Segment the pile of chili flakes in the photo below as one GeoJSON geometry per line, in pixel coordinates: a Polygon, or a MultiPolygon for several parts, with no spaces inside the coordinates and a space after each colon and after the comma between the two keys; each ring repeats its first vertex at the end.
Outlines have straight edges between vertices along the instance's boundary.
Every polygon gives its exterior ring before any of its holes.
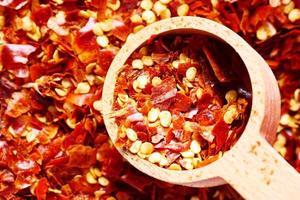
{"type": "Polygon", "coordinates": [[[0,2],[0,138],[0,198],[5,199],[22,199],[35,197],[42,199],[122,199],[242,199],[229,185],[210,188],[196,189],[173,185],[155,180],[140,173],[123,160],[114,148],[108,138],[99,109],[103,82],[109,65],[121,46],[131,34],[141,29],[149,23],[172,16],[183,15],[200,16],[222,23],[239,34],[257,50],[266,60],[277,77],[282,97],[282,115],[274,148],[300,172],[300,111],[300,56],[300,22],[300,0],[280,0],[205,0],[201,1],[191,0],[162,0],[153,2],[148,0],[139,1],[135,0],[56,0],[50,1],[6,0],[0,2]]]}

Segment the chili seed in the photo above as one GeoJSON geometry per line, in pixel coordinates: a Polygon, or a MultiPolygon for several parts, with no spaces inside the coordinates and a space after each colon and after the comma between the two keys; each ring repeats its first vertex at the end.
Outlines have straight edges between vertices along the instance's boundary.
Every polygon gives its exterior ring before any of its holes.
{"type": "Polygon", "coordinates": [[[227,111],[225,113],[223,118],[225,122],[225,123],[230,124],[235,120],[238,116],[237,106],[236,105],[233,105],[229,106],[227,111]]]}
{"type": "Polygon", "coordinates": [[[201,98],[203,93],[203,89],[202,88],[198,88],[196,91],[196,95],[199,100],[201,98]]]}
{"type": "Polygon", "coordinates": [[[159,115],[160,121],[160,122],[162,126],[167,128],[168,127],[171,125],[171,121],[172,117],[170,112],[168,111],[162,111],[162,113],[161,111],[159,115]]]}
{"type": "Polygon", "coordinates": [[[154,23],[156,21],[156,17],[154,13],[152,12],[154,11],[147,10],[143,12],[142,15],[142,19],[148,24],[154,23]]]}
{"type": "Polygon", "coordinates": [[[172,0],[159,0],[161,3],[166,4],[170,3],[172,0]]]}
{"type": "Polygon", "coordinates": [[[138,59],[136,59],[132,61],[132,65],[133,69],[143,69],[144,65],[143,67],[143,63],[142,60],[138,59]]]}
{"type": "Polygon", "coordinates": [[[300,19],[300,9],[296,8],[294,8],[294,9],[290,11],[288,17],[291,22],[294,22],[300,19]]]}
{"type": "Polygon", "coordinates": [[[151,10],[153,6],[153,4],[151,0],[142,0],[141,5],[140,3],[141,8],[143,8],[145,10],[151,10]]]}
{"type": "Polygon", "coordinates": [[[187,80],[191,81],[191,82],[195,80],[197,72],[197,69],[194,67],[190,67],[186,72],[186,76],[187,80]]]}
{"type": "Polygon", "coordinates": [[[102,36],[98,36],[96,40],[97,44],[103,48],[107,47],[109,44],[109,40],[107,36],[103,35],[102,36]]]}
{"type": "Polygon", "coordinates": [[[190,150],[186,150],[188,151],[181,152],[181,155],[185,158],[190,158],[194,157],[194,153],[190,150]]]}
{"type": "Polygon", "coordinates": [[[103,177],[99,177],[98,179],[98,183],[102,186],[104,186],[104,187],[109,185],[109,180],[106,178],[102,176],[103,177]]]}
{"type": "Polygon", "coordinates": [[[159,1],[158,1],[154,3],[153,10],[157,15],[160,15],[162,11],[163,11],[167,9],[166,5],[163,4],[159,1]]]}
{"type": "Polygon", "coordinates": [[[96,184],[97,182],[97,181],[93,175],[89,172],[86,174],[86,179],[89,184],[96,184]]]}
{"type": "Polygon", "coordinates": [[[168,159],[164,156],[162,154],[161,159],[159,163],[160,166],[167,166],[169,163],[168,159]]]}
{"type": "Polygon", "coordinates": [[[121,4],[120,0],[116,0],[114,4],[112,3],[107,3],[107,7],[113,10],[114,11],[118,10],[120,8],[121,4]]]}
{"type": "Polygon", "coordinates": [[[201,147],[198,141],[194,140],[191,142],[190,149],[194,154],[196,154],[200,153],[201,149],[201,147]]]}
{"type": "Polygon", "coordinates": [[[157,108],[151,108],[151,109],[148,113],[148,121],[150,122],[154,122],[158,119],[160,112],[161,111],[157,108]]]}
{"type": "Polygon", "coordinates": [[[142,19],[140,15],[139,14],[136,14],[132,15],[130,19],[132,23],[142,23],[142,19]]]}
{"type": "Polygon", "coordinates": [[[295,7],[295,3],[292,1],[291,1],[286,5],[285,6],[283,11],[285,14],[289,14],[295,7]]]}
{"type": "Polygon", "coordinates": [[[127,128],[125,132],[126,132],[126,137],[127,135],[128,139],[134,142],[135,141],[138,139],[137,133],[132,129],[131,128],[127,128]]]}
{"type": "Polygon", "coordinates": [[[172,163],[169,167],[170,170],[178,170],[178,171],[182,170],[181,166],[175,163],[172,163]]]}
{"type": "Polygon", "coordinates": [[[54,89],[57,94],[62,97],[66,96],[67,94],[67,90],[62,89],[58,88],[56,88],[54,89]]]}
{"type": "Polygon", "coordinates": [[[102,36],[104,34],[102,29],[100,23],[95,23],[92,30],[93,30],[93,33],[98,36],[102,36]]]}
{"type": "Polygon", "coordinates": [[[152,153],[154,149],[154,147],[152,143],[148,142],[144,142],[141,146],[140,148],[140,152],[145,155],[148,155],[152,153]]]}
{"type": "Polygon", "coordinates": [[[178,16],[186,16],[187,15],[189,10],[189,6],[187,4],[183,4],[181,5],[177,8],[177,12],[178,16]]]}
{"type": "Polygon", "coordinates": [[[194,167],[193,163],[193,159],[191,158],[183,158],[182,162],[181,163],[183,164],[181,164],[183,168],[187,169],[188,170],[192,170],[194,167]]]}
{"type": "Polygon", "coordinates": [[[77,87],[74,92],[76,94],[85,94],[89,92],[90,90],[90,85],[86,82],[82,82],[78,83],[77,87]]]}
{"type": "Polygon", "coordinates": [[[129,149],[130,152],[135,154],[139,152],[140,150],[140,146],[141,148],[142,142],[140,140],[136,140],[136,141],[132,143],[131,147],[129,149]]]}
{"type": "Polygon", "coordinates": [[[237,95],[238,95],[236,91],[235,90],[231,90],[229,91],[225,94],[225,98],[227,102],[228,103],[235,102],[237,99],[237,95]]]}
{"type": "Polygon", "coordinates": [[[102,111],[102,101],[100,100],[96,100],[98,101],[94,101],[93,106],[94,109],[100,112],[102,111]]]}
{"type": "Polygon", "coordinates": [[[155,152],[151,154],[150,155],[148,158],[148,160],[152,163],[159,163],[161,159],[161,154],[159,152],[155,152]]]}
{"type": "Polygon", "coordinates": [[[152,66],[154,64],[153,60],[151,56],[143,56],[142,59],[142,63],[147,66],[152,66]]]}
{"type": "Polygon", "coordinates": [[[152,82],[151,82],[154,87],[155,87],[161,84],[162,81],[159,77],[155,76],[157,77],[153,77],[152,82]]]}
{"type": "Polygon", "coordinates": [[[146,75],[142,75],[138,77],[137,80],[136,79],[138,86],[137,84],[138,88],[143,89],[145,88],[149,81],[149,77],[146,75]]]}
{"type": "Polygon", "coordinates": [[[172,62],[172,66],[173,68],[178,69],[178,67],[180,63],[180,61],[178,60],[176,60],[172,62]]]}
{"type": "Polygon", "coordinates": [[[163,10],[160,14],[160,18],[162,19],[166,19],[171,17],[171,11],[168,9],[163,10]]]}

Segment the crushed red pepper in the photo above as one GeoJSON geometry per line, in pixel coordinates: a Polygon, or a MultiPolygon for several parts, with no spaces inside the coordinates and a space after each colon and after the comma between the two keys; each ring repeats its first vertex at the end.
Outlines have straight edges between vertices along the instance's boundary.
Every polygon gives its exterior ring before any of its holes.
{"type": "Polygon", "coordinates": [[[238,55],[233,49],[226,45],[205,35],[195,34],[193,35],[178,35],[152,36],[146,44],[137,50],[130,56],[119,75],[116,83],[114,109],[116,113],[116,122],[119,127],[117,145],[130,151],[138,156],[162,167],[179,170],[184,169],[190,170],[204,165],[205,160],[219,157],[233,145],[239,137],[248,119],[251,105],[251,92],[245,84],[250,78],[242,71],[245,67],[238,55]],[[214,52],[226,52],[221,55],[214,52]],[[243,80],[237,78],[243,76],[243,80]]]}
{"type": "MultiPolygon", "coordinates": [[[[140,173],[123,160],[108,139],[99,108],[103,81],[110,62],[123,44],[126,37],[155,21],[180,15],[200,16],[222,23],[239,34],[264,57],[275,74],[279,84],[282,97],[282,115],[277,137],[274,147],[286,160],[300,172],[299,104],[300,100],[299,53],[299,14],[300,2],[296,0],[277,1],[278,5],[266,0],[235,0],[231,1],[219,0],[185,0],[185,4],[178,0],[161,0],[155,6],[143,5],[140,0],[97,0],[85,1],[47,0],[43,1],[12,0],[0,2],[0,199],[25,199],[29,198],[52,199],[114,199],[242,199],[229,185],[199,189],[173,185],[155,180],[140,173]],[[89,159],[76,162],[76,158],[83,155],[89,159]],[[117,27],[111,26],[111,21],[117,21],[117,27]]],[[[178,123],[183,120],[179,118],[178,123]]]]}

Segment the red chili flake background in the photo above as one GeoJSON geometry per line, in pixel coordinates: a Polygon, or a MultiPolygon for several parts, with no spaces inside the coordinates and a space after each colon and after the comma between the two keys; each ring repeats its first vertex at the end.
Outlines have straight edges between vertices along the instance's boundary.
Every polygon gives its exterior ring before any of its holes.
{"type": "MultiPolygon", "coordinates": [[[[92,105],[100,98],[105,75],[114,56],[137,24],[131,23],[130,18],[133,14],[142,12],[139,0],[120,0],[121,7],[114,11],[112,7],[118,0],[66,1],[12,0],[0,2],[0,199],[23,199],[27,198],[48,199],[92,199],[95,191],[101,190],[103,194],[102,199],[113,196],[119,199],[189,199],[194,196],[203,199],[243,199],[228,185],[198,189],[174,185],[159,181],[142,174],[125,162],[109,142],[100,112],[92,105]],[[110,40],[111,47],[103,51],[98,45],[89,24],[112,19],[114,26],[112,30],[104,33],[110,40]],[[98,168],[110,183],[105,187],[87,182],[85,176],[91,167],[98,168]],[[63,36],[46,27],[48,20],[63,11],[66,21],[56,26],[69,33],[63,36]],[[88,81],[91,85],[90,91],[83,94],[75,92],[78,83],[88,81]],[[27,14],[34,23],[29,30],[24,29],[22,19],[27,14]],[[57,89],[64,89],[62,79],[69,80],[65,95],[60,96],[56,93],[57,89]],[[92,12],[95,18],[86,15],[92,12]]],[[[273,8],[267,0],[241,0],[231,1],[219,0],[217,5],[212,5],[211,1],[185,0],[190,8],[188,15],[208,18],[223,24],[235,31],[263,56],[270,66],[278,81],[282,97],[282,118],[275,147],[288,162],[300,172],[300,130],[299,126],[300,112],[297,104],[300,100],[300,39],[299,20],[292,22],[284,11],[285,4],[273,8]],[[257,39],[256,32],[266,22],[271,23],[276,30],[275,34],[262,41],[257,39]]],[[[167,6],[173,16],[177,16],[177,8],[180,4],[180,0],[174,0],[167,6]]],[[[160,51],[162,55],[155,55],[157,61],[166,58],[167,51],[162,44],[153,45],[160,51]]],[[[215,130],[218,148],[227,148],[217,139],[225,137],[222,131],[215,130]]],[[[168,147],[174,148],[173,135],[170,131],[168,147]]],[[[293,0],[296,9],[300,7],[300,0],[293,0]]],[[[218,74],[221,80],[226,81],[226,75],[218,74]]],[[[175,105],[176,109],[183,110],[188,108],[175,105]]],[[[177,119],[176,126],[181,127],[181,120],[177,119]]],[[[152,100],[158,98],[154,91],[152,100]]],[[[180,101],[189,101],[175,96],[180,101]]],[[[224,128],[221,121],[219,126],[224,128]]],[[[166,88],[167,92],[173,88],[166,88]]]]}

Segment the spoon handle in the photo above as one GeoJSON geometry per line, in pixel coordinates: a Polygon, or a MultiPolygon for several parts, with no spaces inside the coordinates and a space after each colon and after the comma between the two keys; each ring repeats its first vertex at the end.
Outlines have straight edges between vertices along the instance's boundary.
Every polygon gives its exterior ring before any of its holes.
{"type": "MultiPolygon", "coordinates": [[[[293,200],[299,199],[300,195],[300,174],[291,166],[269,145],[265,139],[258,135],[252,137],[251,145],[239,146],[239,155],[234,156],[233,154],[229,160],[228,166],[225,166],[221,176],[239,192],[245,199],[258,199],[287,200],[285,199],[293,200]]],[[[246,141],[249,145],[249,141],[246,141]]]]}

